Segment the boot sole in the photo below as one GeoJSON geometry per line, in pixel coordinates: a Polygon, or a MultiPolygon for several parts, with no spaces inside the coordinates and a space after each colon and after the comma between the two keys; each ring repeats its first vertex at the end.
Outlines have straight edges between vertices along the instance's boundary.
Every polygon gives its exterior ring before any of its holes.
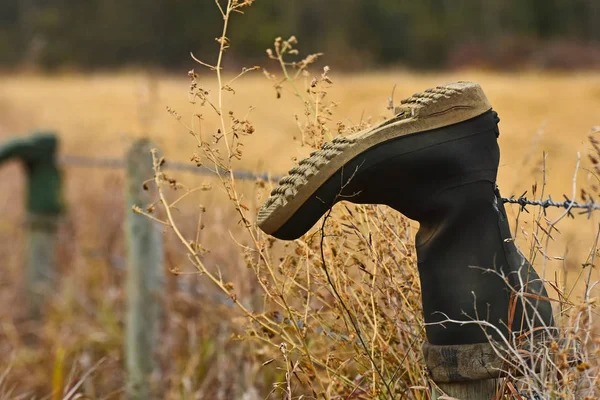
{"type": "Polygon", "coordinates": [[[347,136],[338,136],[331,142],[324,144],[320,150],[314,152],[289,171],[289,175],[282,179],[258,212],[257,219],[258,226],[267,234],[272,234],[278,231],[311,196],[333,175],[348,162],[363,152],[374,146],[395,138],[444,127],[465,121],[478,116],[490,110],[491,106],[479,84],[468,82],[456,82],[430,89],[402,100],[400,106],[396,108],[394,117],[373,128],[347,136]]]}

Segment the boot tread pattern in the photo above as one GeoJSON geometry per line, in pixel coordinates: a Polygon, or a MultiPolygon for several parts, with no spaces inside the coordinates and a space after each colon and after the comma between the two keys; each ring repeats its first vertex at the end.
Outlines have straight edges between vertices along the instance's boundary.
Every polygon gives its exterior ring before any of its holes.
{"type": "Polygon", "coordinates": [[[320,150],[312,152],[309,157],[300,161],[299,165],[288,171],[289,175],[281,179],[278,186],[271,192],[271,196],[261,209],[258,216],[259,220],[268,216],[271,206],[278,206],[285,205],[289,199],[297,194],[299,188],[307,183],[309,178],[317,173],[320,167],[326,164],[335,157],[356,143],[356,139],[352,139],[342,136],[338,136],[331,141],[322,145],[320,150]]]}
{"type": "Polygon", "coordinates": [[[438,100],[450,98],[453,95],[459,94],[463,91],[457,87],[452,89],[445,86],[437,86],[439,87],[427,89],[423,92],[419,92],[414,94],[410,97],[401,100],[401,104],[421,104],[426,105],[437,102],[438,100]]]}

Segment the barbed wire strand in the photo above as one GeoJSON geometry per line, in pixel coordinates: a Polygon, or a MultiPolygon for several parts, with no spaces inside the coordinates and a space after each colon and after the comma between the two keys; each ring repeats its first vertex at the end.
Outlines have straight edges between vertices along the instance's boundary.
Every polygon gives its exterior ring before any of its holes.
{"type": "MultiPolygon", "coordinates": [[[[59,164],[71,167],[95,168],[122,169],[125,167],[125,160],[114,158],[91,157],[75,155],[64,155],[59,158],[59,164]]],[[[169,170],[175,170],[187,172],[200,175],[216,175],[216,172],[204,166],[197,166],[190,163],[166,161],[162,168],[169,170]]],[[[234,178],[242,180],[252,180],[279,181],[282,177],[272,176],[267,172],[255,173],[250,171],[240,170],[234,171],[234,178]]],[[[224,174],[228,173],[225,169],[220,171],[224,174]]]]}
{"type": "MultiPolygon", "coordinates": [[[[515,204],[519,205],[522,211],[529,213],[528,206],[542,207],[545,213],[548,208],[563,208],[568,210],[567,216],[572,218],[576,217],[571,210],[577,209],[582,210],[577,214],[582,215],[587,215],[588,219],[591,218],[592,212],[600,209],[600,203],[596,203],[593,199],[583,203],[574,201],[563,195],[565,201],[555,201],[550,197],[544,200],[531,200],[526,197],[527,191],[520,196],[516,197],[512,196],[508,198],[502,197],[503,204],[515,204]]],[[[125,166],[125,161],[121,159],[111,158],[92,157],[73,155],[64,155],[59,158],[59,163],[65,166],[91,168],[123,169],[125,166]]],[[[196,166],[190,163],[166,161],[164,167],[166,170],[174,170],[187,172],[195,174],[212,176],[216,175],[215,171],[203,166],[196,166]]],[[[243,170],[232,171],[236,179],[245,180],[259,180],[275,182],[279,181],[284,177],[262,172],[257,173],[243,170]]],[[[226,175],[227,171],[224,170],[221,172],[226,175]]]]}
{"type": "Polygon", "coordinates": [[[553,201],[550,195],[548,199],[542,200],[531,200],[525,197],[527,191],[517,198],[513,196],[509,198],[502,198],[504,203],[517,204],[521,207],[521,211],[529,212],[526,207],[529,206],[535,206],[542,207],[545,213],[547,209],[551,207],[558,208],[563,208],[567,210],[567,216],[573,218],[574,218],[573,209],[577,209],[584,210],[577,213],[580,215],[586,214],[591,219],[592,212],[600,209],[600,203],[596,203],[593,199],[591,199],[583,203],[577,202],[568,198],[567,195],[563,194],[564,201],[553,201]]]}

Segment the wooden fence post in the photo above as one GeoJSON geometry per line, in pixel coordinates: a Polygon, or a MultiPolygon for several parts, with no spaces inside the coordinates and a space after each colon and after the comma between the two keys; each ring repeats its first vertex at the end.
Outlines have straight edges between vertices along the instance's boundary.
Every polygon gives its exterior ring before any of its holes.
{"type": "Polygon", "coordinates": [[[133,205],[143,207],[151,201],[149,193],[143,189],[143,182],[154,176],[151,154],[151,143],[147,140],[139,140],[133,144],[126,157],[126,187],[127,199],[126,238],[128,250],[127,267],[127,304],[125,353],[128,378],[127,389],[127,399],[149,399],[158,397],[156,384],[151,377],[158,372],[156,357],[161,327],[162,305],[164,293],[164,254],[162,237],[160,227],[145,216],[132,212],[133,205]]]}
{"type": "Polygon", "coordinates": [[[41,318],[45,306],[57,280],[57,262],[56,258],[57,234],[58,223],[63,207],[61,199],[61,174],[56,164],[56,155],[58,147],[58,138],[53,132],[39,132],[26,139],[14,139],[0,146],[0,163],[9,160],[17,160],[23,164],[27,177],[27,197],[25,229],[25,258],[24,299],[28,309],[28,318],[35,320],[41,318]]]}

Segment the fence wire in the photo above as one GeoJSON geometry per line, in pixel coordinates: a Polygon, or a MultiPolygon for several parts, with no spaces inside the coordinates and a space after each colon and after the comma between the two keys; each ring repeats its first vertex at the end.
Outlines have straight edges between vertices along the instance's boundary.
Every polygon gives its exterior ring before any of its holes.
{"type": "MultiPolygon", "coordinates": [[[[573,210],[580,210],[579,215],[586,215],[591,219],[592,212],[600,209],[600,204],[592,200],[582,203],[570,199],[564,194],[564,201],[555,201],[550,197],[544,200],[533,200],[526,198],[526,192],[518,197],[501,197],[504,204],[516,204],[520,206],[521,211],[528,212],[527,206],[543,207],[545,213],[548,208],[562,208],[568,210],[567,215],[572,218],[574,218],[573,210]]],[[[125,159],[92,157],[73,155],[64,155],[59,158],[59,163],[65,166],[91,168],[122,169],[125,167],[125,159]]],[[[170,170],[182,171],[200,175],[217,176],[216,172],[204,166],[196,166],[190,163],[166,161],[162,168],[170,170]]],[[[243,170],[232,171],[236,179],[245,180],[260,180],[274,182],[279,182],[283,177],[264,172],[254,172],[243,170]]],[[[220,173],[224,175],[229,172],[221,169],[220,173]]]]}
{"type": "MultiPolygon", "coordinates": [[[[122,169],[125,168],[125,160],[114,158],[91,157],[74,155],[64,155],[59,158],[59,163],[64,166],[90,168],[122,169]]],[[[162,168],[169,170],[174,170],[187,172],[200,175],[217,176],[216,172],[204,166],[196,166],[190,163],[166,161],[162,168]]],[[[237,170],[233,172],[235,179],[246,180],[260,180],[277,182],[283,177],[273,176],[265,172],[256,173],[249,171],[241,170],[237,170]]],[[[220,170],[220,174],[224,175],[228,173],[226,170],[220,170]]]]}

